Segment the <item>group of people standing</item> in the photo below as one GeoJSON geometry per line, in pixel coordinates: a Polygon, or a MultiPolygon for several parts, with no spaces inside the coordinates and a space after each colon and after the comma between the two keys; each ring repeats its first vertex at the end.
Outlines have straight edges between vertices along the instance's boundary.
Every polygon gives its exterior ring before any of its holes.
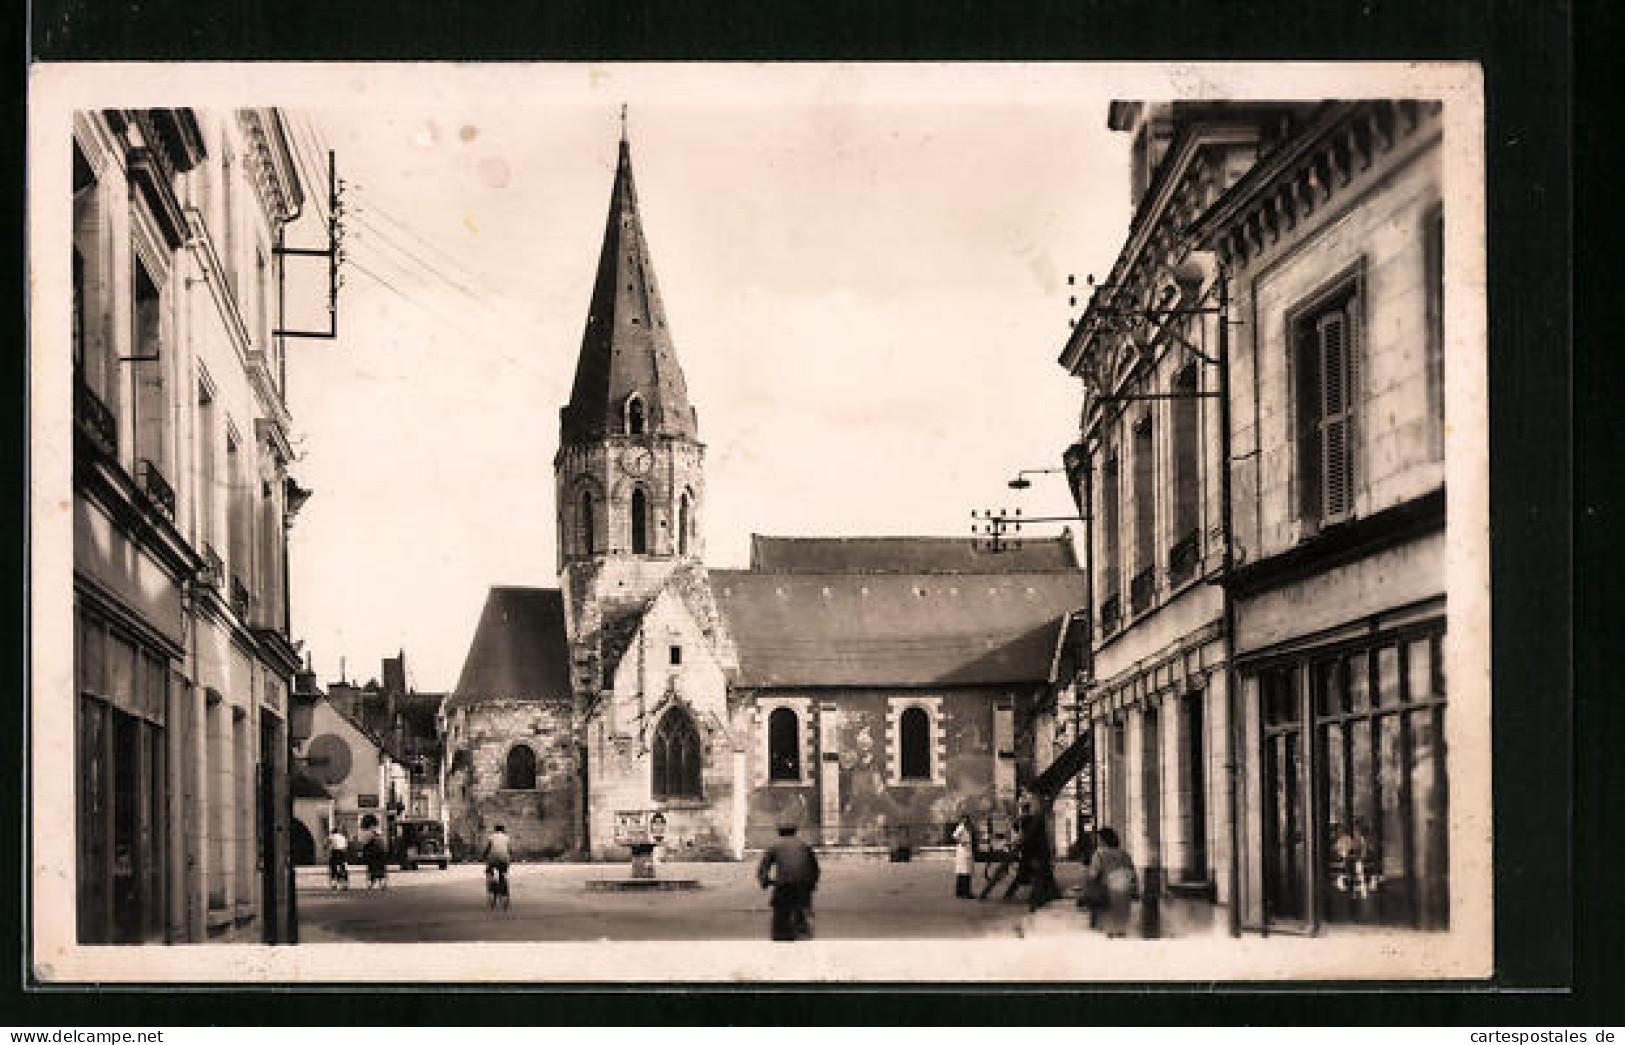
{"type": "MultiPolygon", "coordinates": [[[[1096,844],[1086,870],[1079,906],[1091,909],[1093,923],[1113,939],[1127,936],[1133,901],[1139,897],[1138,876],[1131,858],[1123,849],[1117,831],[1107,826],[1095,832],[1096,844]]],[[[1048,827],[1048,806],[1023,797],[1015,824],[1012,844],[1015,873],[1003,896],[1010,900],[1023,885],[1029,888],[1029,910],[1036,910],[1062,895],[1054,874],[1054,852],[1048,827]]],[[[951,834],[955,847],[955,897],[968,899],[976,898],[971,886],[976,858],[976,831],[970,816],[962,816],[951,834]]],[[[1008,861],[989,879],[980,896],[984,899],[1008,870],[1008,861]]]]}

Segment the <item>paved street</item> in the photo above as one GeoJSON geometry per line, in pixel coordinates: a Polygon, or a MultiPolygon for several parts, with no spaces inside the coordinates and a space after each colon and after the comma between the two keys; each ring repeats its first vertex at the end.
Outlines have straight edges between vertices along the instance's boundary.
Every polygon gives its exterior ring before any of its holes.
{"type": "MultiPolygon", "coordinates": [[[[323,869],[301,868],[299,878],[301,942],[390,942],[765,939],[771,917],[766,892],[755,886],[754,863],[662,864],[661,877],[698,879],[698,890],[659,892],[587,892],[588,880],[625,877],[623,864],[529,864],[516,866],[511,873],[512,907],[507,912],[487,909],[480,866],[469,865],[391,873],[388,889],[371,892],[360,886],[365,873],[355,873],[349,892],[330,892],[323,869]]],[[[1082,916],[1069,900],[1053,904],[1035,919],[1027,914],[1025,902],[997,902],[1002,886],[986,901],[954,899],[951,862],[934,856],[896,864],[880,858],[844,857],[826,859],[815,905],[814,930],[820,939],[921,939],[1019,935],[1041,920],[1047,928],[1087,931],[1082,916]]],[[[1076,885],[1082,874],[1077,864],[1061,864],[1056,874],[1064,890],[1076,885]]]]}

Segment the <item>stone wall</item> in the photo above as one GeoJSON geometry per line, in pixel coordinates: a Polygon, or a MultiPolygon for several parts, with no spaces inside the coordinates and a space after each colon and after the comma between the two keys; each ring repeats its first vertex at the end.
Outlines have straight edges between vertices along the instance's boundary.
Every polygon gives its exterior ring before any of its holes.
{"type": "MultiPolygon", "coordinates": [[[[781,815],[796,819],[808,839],[824,845],[945,845],[952,823],[964,812],[979,817],[1013,808],[1015,771],[1004,775],[1010,783],[1002,783],[998,763],[1014,761],[1023,748],[1030,760],[1032,744],[1015,745],[1018,719],[1026,723],[1028,698],[993,687],[929,692],[862,690],[825,692],[767,691],[757,695],[757,706],[787,703],[797,697],[811,697],[812,718],[802,726],[813,731],[812,748],[815,768],[800,781],[772,781],[757,776],[749,795],[746,818],[746,844],[754,848],[771,842],[781,815]],[[933,721],[932,776],[909,782],[898,777],[896,722],[903,707],[924,706],[933,721]],[[1001,756],[994,739],[1000,704],[1009,704],[1011,748],[1001,756]]],[[[753,764],[766,741],[765,715],[756,714],[747,755],[753,764]]],[[[1031,777],[1031,765],[1020,767],[1021,779],[1031,777]]]]}
{"type": "Polygon", "coordinates": [[[572,855],[578,844],[576,779],[570,707],[562,702],[511,700],[486,701],[465,706],[457,751],[450,752],[456,768],[448,775],[446,802],[454,852],[477,858],[486,833],[500,822],[513,840],[516,858],[523,860],[552,859],[572,855]],[[509,752],[517,745],[527,745],[536,755],[536,787],[530,791],[503,787],[509,752]]]}

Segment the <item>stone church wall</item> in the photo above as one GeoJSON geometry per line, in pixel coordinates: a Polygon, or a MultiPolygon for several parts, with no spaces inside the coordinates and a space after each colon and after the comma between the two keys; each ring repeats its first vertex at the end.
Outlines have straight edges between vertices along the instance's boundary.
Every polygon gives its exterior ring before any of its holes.
{"type": "Polygon", "coordinates": [[[668,831],[664,855],[671,859],[732,859],[735,854],[734,821],[736,785],[735,746],[741,733],[731,726],[723,671],[687,605],[670,590],[653,603],[616,669],[613,690],[608,694],[588,730],[591,846],[594,858],[623,859],[630,854],[613,840],[617,810],[659,809],[667,815],[668,831]],[[704,747],[700,798],[655,798],[652,793],[652,769],[649,745],[663,715],[676,708],[693,718],[704,747]]]}
{"type": "Polygon", "coordinates": [[[1016,713],[1023,700],[999,688],[978,688],[926,692],[902,690],[763,691],[756,694],[757,709],[746,752],[752,769],[746,824],[746,846],[756,849],[773,840],[779,818],[787,814],[798,822],[804,837],[818,844],[873,846],[946,844],[951,825],[962,812],[977,817],[1013,809],[1019,755],[1014,741],[1016,713]],[[767,776],[765,752],[767,743],[765,708],[799,701],[808,709],[801,728],[812,732],[802,747],[811,753],[801,781],[770,781],[767,776]],[[900,778],[898,720],[907,706],[921,706],[932,717],[932,777],[917,781],[900,778]]]}
{"type": "Polygon", "coordinates": [[[454,767],[447,784],[448,817],[454,842],[470,857],[477,858],[486,833],[500,822],[512,838],[518,860],[551,859],[573,855],[578,839],[576,828],[576,781],[569,707],[563,703],[507,700],[486,702],[466,707],[460,749],[464,757],[453,751],[454,767]],[[527,745],[536,755],[536,787],[528,791],[504,788],[508,752],[517,744],[527,745]]]}

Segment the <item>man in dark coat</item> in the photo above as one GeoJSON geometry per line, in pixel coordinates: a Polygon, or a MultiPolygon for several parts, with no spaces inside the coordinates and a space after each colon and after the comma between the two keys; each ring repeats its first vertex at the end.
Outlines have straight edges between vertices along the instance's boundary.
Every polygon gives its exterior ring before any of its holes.
{"type": "Polygon", "coordinates": [[[796,837],[796,823],[786,818],[778,824],[778,839],[765,850],[757,870],[758,881],[762,888],[773,887],[771,902],[773,913],[771,938],[776,941],[793,941],[801,935],[810,935],[807,913],[820,872],[816,855],[808,844],[796,837]]]}

